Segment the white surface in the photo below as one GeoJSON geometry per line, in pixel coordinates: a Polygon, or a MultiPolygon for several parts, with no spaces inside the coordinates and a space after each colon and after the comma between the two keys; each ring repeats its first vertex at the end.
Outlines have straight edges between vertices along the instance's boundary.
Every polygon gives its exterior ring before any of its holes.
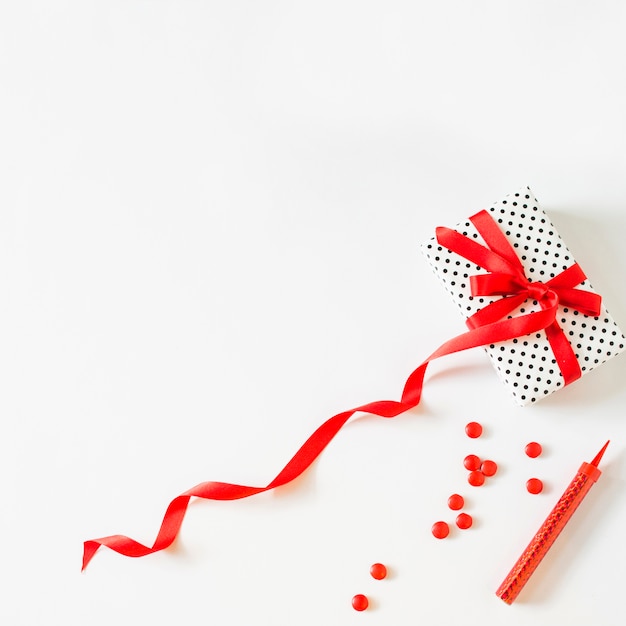
{"type": "Polygon", "coordinates": [[[169,499],[204,479],[267,484],[317,425],[336,412],[374,399],[398,399],[406,376],[442,341],[463,330],[463,322],[420,254],[419,245],[440,224],[452,225],[511,190],[529,183],[620,326],[626,325],[625,108],[626,8],[622,2],[333,2],[4,2],[0,4],[0,349],[2,594],[0,622],[13,625],[208,624],[232,625],[395,624],[623,624],[622,582],[626,573],[625,400],[623,356],[533,407],[516,408],[480,350],[432,365],[421,408],[390,421],[368,416],[349,423],[309,472],[290,487],[241,502],[192,504],[175,548],[143,559],[128,559],[103,549],[81,576],[82,541],[117,532],[151,543],[169,499]],[[589,460],[610,437],[602,478],[513,607],[505,606],[493,593],[583,460],[589,460]],[[445,502],[454,490],[465,494],[476,527],[438,543],[429,534],[433,521],[454,519],[445,502]],[[498,461],[501,472],[481,489],[466,487],[462,458],[471,451],[498,461]],[[472,417],[486,425],[485,437],[472,443],[462,429],[472,417]],[[349,606],[354,593],[369,594],[374,609],[360,615],[349,606]],[[530,497],[523,485],[532,474],[545,479],[546,493],[530,497]],[[379,583],[367,574],[372,562],[386,562],[393,575],[379,583]],[[533,438],[546,447],[540,459],[526,459],[522,448],[533,438]]]}

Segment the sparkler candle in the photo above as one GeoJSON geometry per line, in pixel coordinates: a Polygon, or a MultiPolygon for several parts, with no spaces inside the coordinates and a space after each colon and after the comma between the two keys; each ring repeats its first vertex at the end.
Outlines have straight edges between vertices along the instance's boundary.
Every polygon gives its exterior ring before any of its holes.
{"type": "Polygon", "coordinates": [[[601,475],[598,465],[609,443],[608,441],[591,462],[582,464],[578,472],[528,546],[498,589],[496,595],[509,605],[515,600],[526,583],[593,485],[601,475]]]}

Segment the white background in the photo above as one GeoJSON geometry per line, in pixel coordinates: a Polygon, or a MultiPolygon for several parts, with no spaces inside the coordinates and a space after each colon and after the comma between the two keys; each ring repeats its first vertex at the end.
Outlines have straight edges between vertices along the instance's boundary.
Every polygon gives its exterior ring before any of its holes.
{"type": "Polygon", "coordinates": [[[285,488],[243,501],[192,503],[176,545],[165,552],[135,560],[101,548],[84,575],[80,573],[82,541],[120,532],[151,545],[170,498],[206,479],[266,485],[319,423],[339,411],[376,399],[398,399],[406,376],[440,343],[465,329],[461,318],[418,252],[438,225],[452,225],[523,185],[530,185],[621,327],[626,327],[626,175],[626,5],[620,1],[446,1],[188,2],[184,1],[0,2],[0,403],[1,571],[0,623],[16,625],[207,624],[233,625],[470,624],[623,624],[623,580],[626,575],[625,358],[620,357],[529,409],[515,407],[481,350],[446,358],[430,367],[423,404],[393,421],[369,416],[350,421],[306,475],[285,488]],[[602,477],[513,607],[493,593],[582,462],[589,460],[609,437],[602,477]],[[438,518],[454,522],[445,500],[456,490],[464,495],[476,526],[436,542],[429,529],[438,518]],[[480,489],[468,487],[461,459],[471,451],[499,462],[500,472],[480,489]],[[474,442],[463,433],[469,419],[482,421],[486,434],[474,442]],[[355,592],[370,596],[371,610],[357,614],[349,603],[355,592]],[[367,572],[375,560],[390,567],[389,579],[375,582],[367,572]],[[531,497],[523,486],[531,475],[545,480],[545,493],[531,497]],[[545,445],[542,457],[531,461],[522,450],[533,439],[545,445]]]}

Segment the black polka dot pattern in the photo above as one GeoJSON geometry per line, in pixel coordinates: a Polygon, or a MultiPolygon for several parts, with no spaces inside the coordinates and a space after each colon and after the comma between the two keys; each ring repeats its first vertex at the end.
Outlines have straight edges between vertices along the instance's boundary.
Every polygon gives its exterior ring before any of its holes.
{"type": "MultiPolygon", "coordinates": [[[[518,254],[528,278],[534,282],[547,281],[575,263],[569,251],[547,216],[541,209],[529,188],[524,188],[491,205],[488,210],[518,254]]],[[[537,401],[562,387],[564,380],[544,331],[539,333],[488,346],[486,350],[500,378],[510,390],[518,404],[526,405],[537,401]]],[[[591,317],[561,305],[557,317],[557,321],[568,339],[578,361],[583,375],[624,350],[626,345],[626,338],[603,306],[599,317],[591,317]]],[[[469,276],[487,273],[484,269],[469,262],[460,256],[440,246],[434,238],[422,245],[422,251],[434,271],[466,319],[499,297],[472,297],[469,276]]],[[[469,220],[455,226],[455,230],[479,243],[485,243],[469,220]]],[[[537,301],[526,300],[510,317],[540,310],[537,301]]],[[[595,292],[586,279],[578,288],[595,292]]]]}

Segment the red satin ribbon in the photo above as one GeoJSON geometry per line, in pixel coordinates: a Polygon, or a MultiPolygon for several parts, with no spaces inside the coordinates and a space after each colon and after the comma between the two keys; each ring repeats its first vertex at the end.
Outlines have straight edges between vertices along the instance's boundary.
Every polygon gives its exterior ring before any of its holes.
{"type": "Polygon", "coordinates": [[[572,288],[586,278],[578,266],[574,265],[546,283],[532,283],[525,278],[522,265],[513,249],[489,214],[483,211],[470,218],[489,247],[483,246],[451,229],[438,228],[436,232],[439,243],[489,271],[491,274],[472,277],[471,286],[473,295],[505,295],[466,320],[470,330],[444,343],[410,374],[405,384],[400,401],[375,401],[335,415],[322,424],[306,441],[274,479],[264,487],[258,487],[211,481],[201,483],[173,499],[166,510],[161,526],[153,545],[149,547],[123,535],[116,535],[85,541],[82,569],[86,568],[100,546],[105,546],[125,556],[138,557],[154,553],[169,547],[177,536],[192,497],[214,500],[233,500],[247,497],[285,485],[296,478],[308,468],[353,414],[363,412],[387,418],[394,417],[417,406],[420,402],[425,372],[430,362],[443,356],[475,347],[489,345],[545,330],[567,384],[581,375],[574,355],[555,318],[559,302],[595,316],[599,314],[600,296],[572,288]],[[511,318],[502,319],[528,298],[539,301],[542,310],[511,318]]]}

